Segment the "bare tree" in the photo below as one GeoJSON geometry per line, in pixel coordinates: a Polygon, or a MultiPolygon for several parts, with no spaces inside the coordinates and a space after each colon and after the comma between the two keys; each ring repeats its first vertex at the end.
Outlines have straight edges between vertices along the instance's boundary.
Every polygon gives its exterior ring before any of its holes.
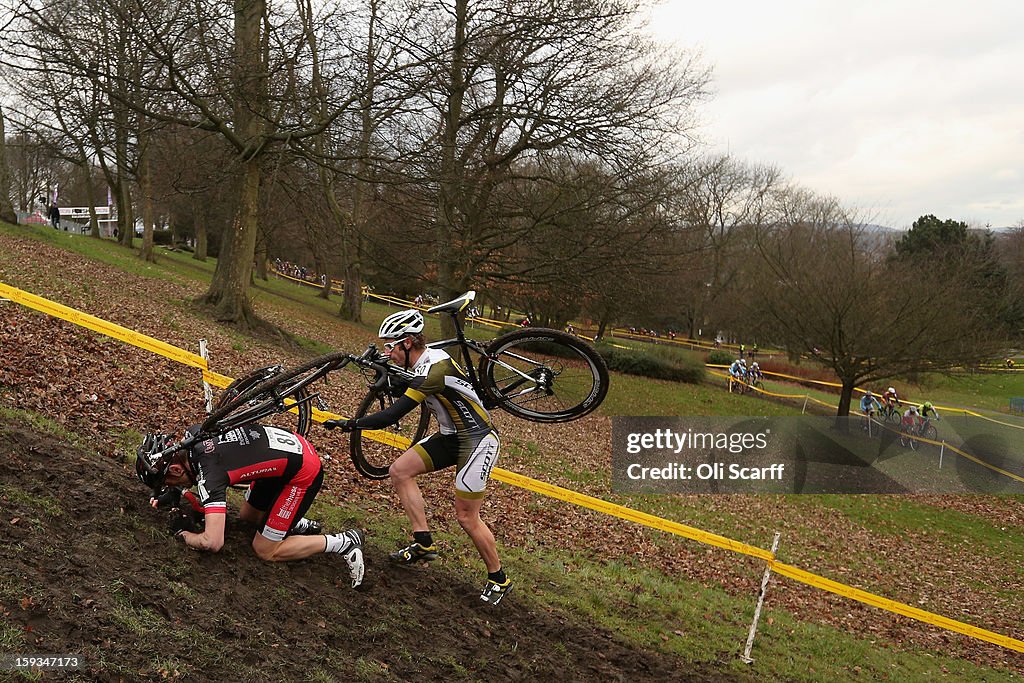
{"type": "Polygon", "coordinates": [[[749,165],[729,156],[714,156],[697,159],[682,168],[677,184],[678,190],[669,201],[669,210],[677,216],[678,220],[699,235],[703,254],[692,270],[691,287],[680,293],[689,296],[688,306],[694,319],[717,330],[736,325],[739,321],[730,319],[729,312],[736,309],[729,300],[744,270],[751,250],[750,228],[763,222],[769,209],[769,197],[783,187],[781,173],[774,167],[749,165]]]}
{"type": "Polygon", "coordinates": [[[763,319],[766,333],[793,350],[809,354],[833,370],[843,384],[837,416],[848,415],[853,391],[858,384],[899,376],[972,364],[993,356],[1000,344],[984,289],[963,275],[978,267],[968,259],[899,261],[892,258],[892,240],[866,230],[834,201],[791,190],[779,199],[777,220],[756,230],[756,248],[761,258],[750,260],[751,275],[745,279],[743,311],[753,319],[763,319]]]}
{"type": "Polygon", "coordinates": [[[432,236],[437,285],[443,298],[454,295],[478,278],[486,276],[491,254],[529,229],[527,222],[501,219],[504,207],[500,206],[503,185],[528,181],[526,160],[554,150],[583,159],[599,159],[610,168],[626,168],[666,153],[669,144],[685,141],[691,106],[703,96],[708,74],[690,55],[664,54],[645,42],[633,28],[636,6],[630,2],[596,1],[564,5],[526,1],[502,2],[456,0],[452,6],[439,8],[430,24],[437,32],[419,38],[421,46],[437,54],[424,109],[437,122],[422,146],[433,153],[422,169],[435,197],[435,210],[428,223],[432,236]]]}
{"type": "MultiPolygon", "coordinates": [[[[294,88],[305,50],[305,37],[287,6],[272,5],[268,0],[235,0],[230,8],[212,0],[198,0],[191,4],[117,0],[93,0],[75,5],[83,20],[65,23],[66,14],[55,15],[51,5],[34,0],[18,0],[15,29],[7,35],[7,48],[17,54],[23,69],[32,57],[31,36],[41,32],[49,36],[53,48],[47,57],[50,64],[96,84],[110,100],[115,131],[139,131],[130,118],[135,116],[217,132],[235,149],[239,176],[237,212],[231,227],[224,233],[217,267],[209,290],[200,299],[213,308],[215,318],[247,326],[258,324],[247,296],[256,244],[262,156],[275,145],[320,134],[330,121],[309,127],[298,113],[305,110],[302,93],[294,88]],[[102,36],[73,30],[73,26],[111,26],[117,29],[113,44],[100,43],[102,36]],[[127,47],[137,48],[130,61],[115,56],[124,55],[127,47]],[[113,61],[112,68],[106,69],[102,57],[113,61]]],[[[114,145],[114,163],[119,170],[132,166],[123,138],[114,145]]],[[[343,109],[350,101],[342,100],[335,109],[343,109]]],[[[129,201],[118,207],[130,213],[129,201]]]]}
{"type": "Polygon", "coordinates": [[[0,109],[0,220],[13,224],[17,224],[17,217],[11,199],[11,177],[8,169],[6,137],[3,113],[0,109]]]}

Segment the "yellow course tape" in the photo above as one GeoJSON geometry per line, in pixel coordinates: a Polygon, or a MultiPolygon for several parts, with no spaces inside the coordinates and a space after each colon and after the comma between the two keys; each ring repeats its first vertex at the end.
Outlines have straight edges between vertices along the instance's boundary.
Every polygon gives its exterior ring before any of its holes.
{"type": "Polygon", "coordinates": [[[1004,426],[1020,429],[1024,429],[1024,426],[1005,422],[971,411],[966,411],[965,409],[964,414],[976,417],[1004,426]]]}
{"type": "Polygon", "coordinates": [[[231,384],[234,380],[233,378],[217,373],[215,373],[205,368],[202,370],[203,380],[208,383],[219,388],[225,388],[231,384]]]}
{"type": "MultiPolygon", "coordinates": [[[[543,495],[703,543],[763,560],[779,575],[885,610],[1024,653],[1024,642],[935,614],[825,578],[790,565],[777,562],[773,552],[718,535],[540,481],[500,468],[493,468],[492,475],[496,480],[543,495]]],[[[202,368],[204,381],[225,388],[233,378],[208,371],[206,359],[166,343],[1,283],[0,295],[18,303],[123,341],[193,367],[202,368]]],[[[411,443],[408,438],[383,431],[367,431],[362,434],[401,449],[407,449],[411,443]]],[[[313,408],[313,418],[319,422],[340,416],[313,408]]]]}
{"type": "Polygon", "coordinates": [[[186,351],[167,343],[93,316],[18,289],[0,282],[0,295],[25,306],[128,343],[155,353],[189,366],[204,369],[208,367],[207,361],[197,354],[186,351]]]}
{"type": "Polygon", "coordinates": [[[671,521],[629,508],[543,482],[499,468],[494,468],[491,475],[497,480],[544,495],[650,527],[692,539],[710,545],[722,548],[767,561],[774,560],[771,551],[766,550],[724,537],[671,521]]]}
{"type": "Polygon", "coordinates": [[[815,587],[888,611],[998,645],[1024,653],[1024,641],[990,631],[929,612],[843,584],[831,580],[806,571],[794,566],[772,561],[770,566],[773,571],[802,583],[815,587]]]}
{"type": "Polygon", "coordinates": [[[783,576],[878,608],[1024,653],[1024,641],[1019,640],[961,622],[843,584],[778,561],[770,551],[697,529],[543,482],[496,467],[492,472],[492,477],[500,481],[553,498],[707,544],[760,559],[770,563],[771,569],[783,576]]]}

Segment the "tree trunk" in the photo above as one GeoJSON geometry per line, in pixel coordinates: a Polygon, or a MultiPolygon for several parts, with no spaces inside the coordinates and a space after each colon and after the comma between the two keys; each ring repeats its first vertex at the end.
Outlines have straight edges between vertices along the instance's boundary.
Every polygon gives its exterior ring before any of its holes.
{"type": "Polygon", "coordinates": [[[247,296],[252,271],[256,240],[259,205],[260,161],[257,157],[246,160],[243,164],[243,176],[240,203],[230,229],[223,235],[219,257],[210,288],[201,298],[202,302],[213,306],[215,320],[237,323],[244,327],[255,327],[257,320],[247,296]]]}
{"type": "MultiPolygon", "coordinates": [[[[441,301],[448,301],[458,295],[454,260],[459,256],[454,249],[453,239],[458,219],[458,192],[460,172],[457,152],[458,138],[466,87],[465,78],[467,42],[466,36],[468,17],[468,0],[456,0],[454,10],[454,35],[452,41],[452,57],[447,84],[449,92],[444,114],[443,128],[441,138],[440,177],[435,234],[435,249],[438,273],[438,288],[441,301]]],[[[454,325],[448,315],[441,319],[443,336],[449,337],[455,334],[454,325]]]]}
{"type": "Polygon", "coordinates": [[[193,194],[192,200],[193,218],[193,222],[195,237],[194,249],[192,258],[199,261],[205,261],[207,257],[207,253],[208,245],[207,240],[206,213],[205,209],[201,209],[193,194]]]}
{"type": "Polygon", "coordinates": [[[263,239],[257,239],[257,245],[255,249],[254,259],[255,277],[265,282],[268,281],[268,266],[267,243],[265,236],[263,239]]]}
{"type": "Polygon", "coordinates": [[[238,209],[229,230],[223,235],[216,269],[209,289],[200,301],[212,305],[215,320],[237,324],[244,328],[254,328],[259,323],[247,295],[252,275],[258,228],[261,154],[265,151],[265,137],[266,113],[269,107],[267,99],[267,46],[262,29],[267,16],[266,0],[234,0],[234,59],[231,95],[236,133],[246,145],[239,152],[243,172],[238,209]]]}
{"type": "Polygon", "coordinates": [[[119,174],[117,182],[117,196],[116,200],[118,212],[119,244],[128,248],[133,248],[134,241],[135,219],[132,205],[131,194],[128,180],[123,174],[119,174]]]}
{"type": "Polygon", "coordinates": [[[0,110],[0,220],[13,224],[17,224],[17,216],[10,198],[10,177],[7,160],[5,129],[2,110],[0,110]]]}
{"type": "Polygon", "coordinates": [[[842,378],[842,387],[839,404],[836,417],[836,427],[841,431],[847,431],[849,424],[848,420],[854,387],[856,382],[854,379],[842,378]]]}
{"type": "Polygon", "coordinates": [[[83,181],[88,199],[88,206],[90,225],[90,236],[98,239],[102,236],[100,231],[97,213],[95,207],[95,200],[94,196],[95,188],[92,175],[92,169],[88,161],[84,160],[81,166],[83,173],[83,181]]]}
{"type": "Polygon", "coordinates": [[[322,299],[329,300],[331,292],[331,280],[328,274],[328,268],[327,261],[321,252],[314,256],[314,262],[317,274],[323,281],[320,291],[317,296],[322,299]]]}
{"type": "Polygon", "coordinates": [[[143,239],[139,255],[145,262],[155,262],[154,243],[154,214],[152,200],[152,186],[150,154],[148,140],[148,134],[140,131],[139,147],[141,156],[139,180],[142,208],[143,230],[143,239]]]}

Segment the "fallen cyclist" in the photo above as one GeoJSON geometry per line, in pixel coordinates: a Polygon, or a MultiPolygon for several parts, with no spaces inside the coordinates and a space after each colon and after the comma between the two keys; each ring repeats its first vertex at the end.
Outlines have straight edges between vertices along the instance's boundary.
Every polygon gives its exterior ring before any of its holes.
{"type": "Polygon", "coordinates": [[[191,548],[216,552],[223,547],[226,522],[226,491],[230,485],[250,483],[245,499],[238,517],[259,527],[251,545],[258,556],[266,561],[285,561],[302,559],[320,553],[336,553],[346,560],[353,588],[361,584],[364,573],[361,530],[353,529],[335,534],[321,534],[320,525],[304,518],[323,482],[322,464],[313,446],[301,435],[271,426],[249,424],[161,457],[160,453],[175,442],[166,434],[149,434],[137,451],[136,471],[141,481],[154,491],[149,503],[155,508],[173,508],[172,532],[191,548]],[[179,500],[183,498],[190,503],[183,508],[179,500]],[[187,490],[196,487],[198,497],[187,490]]]}

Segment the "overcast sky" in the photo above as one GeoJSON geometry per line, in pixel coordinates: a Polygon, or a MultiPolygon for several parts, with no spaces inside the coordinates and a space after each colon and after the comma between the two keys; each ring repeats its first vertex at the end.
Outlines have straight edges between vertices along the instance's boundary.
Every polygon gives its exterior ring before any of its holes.
{"type": "Polygon", "coordinates": [[[923,213],[995,227],[1014,225],[1024,218],[1024,0],[921,0],[796,0],[708,2],[704,0],[669,0],[654,11],[651,29],[659,38],[700,50],[714,73],[713,98],[702,107],[703,135],[717,151],[728,151],[746,161],[776,165],[801,186],[839,198],[845,205],[867,211],[876,223],[904,229],[923,213]]]}

